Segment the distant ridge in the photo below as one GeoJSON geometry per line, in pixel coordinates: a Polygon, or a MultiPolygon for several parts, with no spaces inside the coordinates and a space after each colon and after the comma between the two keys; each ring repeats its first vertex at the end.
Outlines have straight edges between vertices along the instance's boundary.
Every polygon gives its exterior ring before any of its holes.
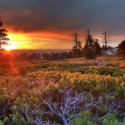
{"type": "Polygon", "coordinates": [[[22,53],[30,54],[34,53],[38,53],[42,55],[44,53],[48,53],[49,54],[53,52],[68,52],[72,49],[15,49],[7,51],[6,51],[3,53],[13,55],[17,54],[18,55],[22,53]]]}

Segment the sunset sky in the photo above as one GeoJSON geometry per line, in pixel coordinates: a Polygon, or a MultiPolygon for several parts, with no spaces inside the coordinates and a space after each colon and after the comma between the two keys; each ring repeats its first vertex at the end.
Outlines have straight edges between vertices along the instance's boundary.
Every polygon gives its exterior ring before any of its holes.
{"type": "Polygon", "coordinates": [[[18,49],[70,49],[74,45],[73,36],[72,34],[76,31],[78,34],[78,38],[84,46],[86,35],[86,30],[89,29],[94,39],[99,39],[99,42],[102,46],[103,38],[103,32],[106,31],[110,37],[109,45],[115,46],[119,44],[123,40],[125,40],[125,0],[0,0],[0,15],[3,22],[3,27],[8,31],[8,35],[10,39],[10,43],[14,46],[17,46],[18,49]]]}

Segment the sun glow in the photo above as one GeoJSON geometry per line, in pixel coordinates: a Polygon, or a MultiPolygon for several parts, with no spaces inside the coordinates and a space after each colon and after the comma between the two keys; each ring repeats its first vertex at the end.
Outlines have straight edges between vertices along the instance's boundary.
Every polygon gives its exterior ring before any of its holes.
{"type": "Polygon", "coordinates": [[[11,43],[7,45],[2,45],[2,49],[3,48],[8,51],[12,49],[17,49],[18,47],[19,46],[15,44],[17,43],[11,43]]]}
{"type": "Polygon", "coordinates": [[[65,34],[60,36],[60,34],[52,34],[51,32],[51,34],[47,32],[43,33],[44,32],[24,33],[19,33],[11,32],[12,31],[8,32],[8,36],[10,40],[8,41],[12,44],[10,45],[2,45],[2,48],[6,49],[4,50],[19,49],[56,49],[61,48],[68,49],[72,46],[73,46],[72,42],[68,42],[69,40],[71,41],[70,37],[66,36],[65,34]],[[62,42],[64,41],[65,38],[66,40],[66,42],[62,42]]]}

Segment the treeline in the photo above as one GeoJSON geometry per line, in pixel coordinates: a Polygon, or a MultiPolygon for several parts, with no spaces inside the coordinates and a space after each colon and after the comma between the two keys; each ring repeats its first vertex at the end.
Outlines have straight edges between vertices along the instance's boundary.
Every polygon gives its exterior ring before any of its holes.
{"type": "Polygon", "coordinates": [[[15,55],[15,57],[13,58],[20,60],[36,60],[34,59],[39,60],[43,59],[50,60],[54,60],[67,59],[72,58],[85,57],[87,59],[95,59],[97,56],[108,55],[108,50],[110,50],[110,54],[114,54],[122,58],[123,59],[125,59],[125,41],[122,41],[118,46],[117,50],[115,50],[112,46],[108,46],[107,43],[102,46],[99,44],[98,39],[93,39],[92,35],[91,34],[88,29],[87,35],[86,42],[85,40],[85,44],[82,48],[82,43],[79,41],[78,40],[76,32],[74,35],[75,44],[72,48],[71,51],[67,52],[52,52],[51,54],[45,53],[42,54],[42,55],[38,53],[34,53],[30,54],[23,53],[19,55],[15,55]]]}
{"type": "MultiPolygon", "coordinates": [[[[107,55],[107,50],[109,49],[113,49],[113,47],[105,45],[104,45],[101,47],[98,41],[98,39],[93,39],[91,34],[88,29],[87,34],[87,36],[86,41],[84,47],[82,47],[82,43],[79,41],[78,40],[77,33],[74,33],[74,35],[75,45],[73,46],[71,51],[67,52],[55,53],[54,52],[50,54],[46,53],[43,54],[43,58],[49,60],[65,59],[73,58],[84,57],[88,59],[94,59],[98,56],[105,55],[107,55]]],[[[112,53],[113,55],[113,52],[112,53]]]]}
{"type": "Polygon", "coordinates": [[[109,46],[107,45],[108,41],[107,43],[107,38],[105,38],[105,41],[103,46],[100,45],[98,39],[93,39],[93,38],[89,30],[87,32],[87,35],[84,46],[82,46],[82,44],[79,40],[78,42],[78,37],[77,33],[74,33],[74,37],[75,45],[72,47],[71,51],[67,52],[52,52],[51,54],[47,53],[48,52],[42,54],[42,55],[38,53],[34,53],[30,54],[23,53],[19,55],[15,55],[13,58],[13,59],[18,60],[39,60],[43,59],[48,60],[56,60],[65,59],[74,58],[85,57],[87,59],[95,59],[97,56],[108,55],[108,54],[110,50],[110,54],[114,54],[125,59],[125,41],[123,41],[119,44],[117,49],[119,50],[115,50],[112,46],[109,46]]]}
{"type": "Polygon", "coordinates": [[[36,60],[34,59],[39,60],[42,55],[38,53],[26,54],[28,53],[22,53],[18,55],[17,54],[13,56],[15,57],[12,58],[19,60],[36,60]]]}
{"type": "MultiPolygon", "coordinates": [[[[49,60],[53,60],[66,59],[73,58],[84,57],[88,59],[93,59],[97,57],[98,56],[105,55],[105,49],[100,47],[100,46],[96,41],[92,46],[92,48],[85,48],[87,49],[83,48],[79,48],[75,49],[77,48],[72,48],[72,50],[68,52],[62,52],[58,53],[60,52],[56,53],[52,52],[51,54],[45,53],[43,53],[43,59],[49,60]]],[[[111,48],[110,46],[107,48],[111,48]]]]}

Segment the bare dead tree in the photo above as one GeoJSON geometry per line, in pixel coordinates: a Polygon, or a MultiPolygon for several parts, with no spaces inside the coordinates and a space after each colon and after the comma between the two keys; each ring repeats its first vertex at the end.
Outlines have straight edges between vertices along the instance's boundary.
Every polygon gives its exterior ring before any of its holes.
{"type": "Polygon", "coordinates": [[[75,42],[75,46],[74,44],[73,48],[77,49],[78,45],[78,35],[76,31],[73,33],[72,34],[73,39],[75,42]]]}
{"type": "Polygon", "coordinates": [[[105,54],[107,54],[107,45],[109,42],[108,43],[109,39],[109,36],[108,36],[106,31],[104,31],[103,36],[104,34],[103,40],[104,38],[104,42],[102,42],[106,45],[104,46],[105,48],[105,54]]]}
{"type": "Polygon", "coordinates": [[[76,32],[75,31],[74,36],[76,45],[76,49],[77,49],[77,45],[78,39],[77,38],[78,36],[76,32]]]}
{"type": "MultiPolygon", "coordinates": [[[[118,111],[119,105],[122,107],[125,105],[120,104],[122,103],[112,99],[107,99],[104,97],[100,98],[102,99],[95,100],[91,94],[91,92],[86,94],[83,92],[79,93],[75,92],[75,96],[73,93],[72,95],[72,89],[73,88],[69,89],[62,90],[56,87],[56,89],[60,92],[62,96],[62,100],[58,102],[53,101],[52,97],[48,98],[47,99],[47,95],[45,99],[41,96],[42,94],[42,92],[37,92],[41,100],[40,104],[39,105],[35,105],[35,108],[33,109],[28,108],[28,104],[27,102],[27,107],[25,111],[25,113],[26,117],[32,121],[36,124],[39,125],[42,123],[46,123],[47,121],[44,120],[41,114],[41,117],[37,116],[38,113],[44,114],[48,114],[52,115],[54,114],[61,118],[64,124],[65,125],[70,125],[79,115],[79,111],[87,110],[91,112],[95,107],[96,111],[94,115],[93,113],[90,119],[90,120],[96,122],[102,122],[103,119],[113,111],[118,111]],[[101,107],[102,104],[105,107],[107,107],[107,109],[106,113],[99,116],[98,114],[101,114],[100,110],[99,110],[101,107]],[[43,104],[47,106],[48,107],[46,111],[41,110],[41,108],[40,108],[43,104]],[[32,112],[32,115],[35,115],[36,119],[34,120],[27,114],[31,114],[32,112]]],[[[108,98],[115,95],[111,93],[107,93],[108,98]]],[[[125,114],[125,113],[121,113],[123,114],[119,114],[119,118],[125,114]]]]}
{"type": "MultiPolygon", "coordinates": [[[[121,102],[116,98],[113,92],[109,92],[103,97],[104,96],[100,96],[96,98],[95,99],[90,91],[89,93],[85,91],[83,92],[78,92],[72,88],[65,87],[65,89],[60,89],[55,85],[57,84],[55,80],[52,80],[54,84],[53,89],[57,90],[60,95],[60,98],[55,100],[54,101],[53,96],[49,96],[51,95],[47,93],[46,88],[47,86],[41,89],[38,88],[41,86],[34,86],[34,81],[31,81],[28,85],[25,81],[25,79],[23,79],[24,83],[23,87],[22,84],[20,89],[24,89],[22,87],[27,88],[30,92],[30,94],[34,96],[39,98],[39,102],[37,103],[33,103],[34,107],[33,105],[32,109],[28,101],[25,102],[25,108],[24,112],[26,117],[28,118],[28,120],[34,124],[39,125],[45,124],[46,125],[59,125],[59,123],[54,122],[50,122],[48,118],[48,120],[44,119],[43,115],[46,114],[51,115],[55,115],[59,117],[63,120],[64,125],[70,125],[79,115],[79,111],[84,111],[89,110],[87,111],[92,112],[94,108],[95,111],[90,118],[90,120],[96,122],[96,121],[101,122],[102,122],[105,117],[114,111],[118,111],[118,118],[122,120],[123,115],[124,117],[125,112],[120,113],[119,110],[124,107],[125,100],[121,102]],[[102,108],[101,106],[107,107],[105,113],[103,113],[99,110],[102,108]],[[44,109],[40,108],[42,107],[46,107],[44,109]],[[43,95],[44,93],[44,97],[43,95]]],[[[45,83],[34,79],[39,85],[43,85],[45,83]]],[[[51,80],[48,80],[48,85],[50,81],[51,80]]],[[[22,108],[24,108],[20,106],[20,110],[22,108]]],[[[17,91],[19,90],[18,88],[17,91]]]]}
{"type": "Polygon", "coordinates": [[[27,108],[25,110],[25,114],[28,119],[34,123],[38,125],[39,125],[46,122],[42,117],[42,114],[41,117],[37,116],[38,113],[45,114],[52,114],[56,115],[61,118],[64,124],[65,125],[69,125],[78,117],[80,109],[81,110],[89,110],[89,111],[98,104],[98,102],[93,100],[93,98],[91,98],[91,93],[84,94],[86,93],[82,92],[80,93],[74,92],[76,93],[72,94],[72,89],[73,88],[69,89],[62,90],[56,87],[56,88],[62,96],[62,99],[58,102],[53,101],[52,97],[49,98],[48,99],[46,94],[46,98],[44,98],[40,95],[42,95],[42,92],[36,92],[40,98],[41,101],[39,105],[35,105],[35,108],[33,109],[28,108],[28,102],[26,102],[27,108]],[[47,110],[45,111],[41,110],[40,108],[43,104],[47,106],[47,110]],[[35,115],[36,119],[35,120],[33,119],[28,115],[29,113],[33,115],[35,115]],[[39,119],[36,118],[40,117],[39,118],[39,119]]]}

